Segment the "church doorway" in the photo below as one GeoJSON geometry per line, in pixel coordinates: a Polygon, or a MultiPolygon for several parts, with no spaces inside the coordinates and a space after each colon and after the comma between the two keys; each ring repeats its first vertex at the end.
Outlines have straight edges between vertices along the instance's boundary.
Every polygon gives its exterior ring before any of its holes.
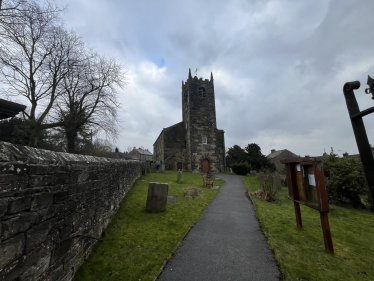
{"type": "Polygon", "coordinates": [[[209,161],[208,159],[204,159],[202,163],[202,171],[203,173],[207,173],[209,170],[209,161]]]}
{"type": "Polygon", "coordinates": [[[177,170],[182,170],[182,162],[177,162],[177,170]]]}

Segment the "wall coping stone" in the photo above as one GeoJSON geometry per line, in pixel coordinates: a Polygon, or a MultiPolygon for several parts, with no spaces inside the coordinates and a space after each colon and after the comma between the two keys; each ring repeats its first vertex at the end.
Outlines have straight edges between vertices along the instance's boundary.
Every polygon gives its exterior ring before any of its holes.
{"type": "Polygon", "coordinates": [[[92,156],[51,151],[42,149],[19,145],[14,144],[6,142],[0,142],[0,162],[20,162],[30,164],[49,164],[62,165],[77,164],[88,165],[93,164],[97,165],[99,163],[106,164],[122,162],[136,162],[133,160],[129,160],[110,158],[92,156]]]}

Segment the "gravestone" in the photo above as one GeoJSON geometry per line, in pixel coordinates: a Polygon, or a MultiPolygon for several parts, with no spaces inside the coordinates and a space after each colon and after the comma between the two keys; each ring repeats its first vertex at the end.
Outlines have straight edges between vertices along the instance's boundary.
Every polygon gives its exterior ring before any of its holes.
{"type": "Polygon", "coordinates": [[[159,169],[159,173],[164,173],[165,169],[165,164],[160,164],[159,169]]]}
{"type": "Polygon", "coordinates": [[[159,212],[166,211],[166,207],[168,195],[168,184],[166,183],[158,183],[152,182],[150,183],[149,184],[148,193],[146,207],[146,211],[155,212],[159,212]]]}
{"type": "Polygon", "coordinates": [[[178,172],[177,181],[180,185],[181,182],[182,176],[182,171],[180,170],[178,172]]]}
{"type": "Polygon", "coordinates": [[[157,171],[157,164],[153,163],[151,165],[151,171],[152,173],[156,173],[157,171]]]}
{"type": "Polygon", "coordinates": [[[177,202],[177,197],[175,196],[167,196],[167,203],[170,204],[176,204],[177,202]]]}
{"type": "Polygon", "coordinates": [[[274,178],[274,184],[273,182],[275,189],[276,190],[278,191],[281,190],[282,184],[281,186],[281,181],[280,177],[278,173],[275,173],[274,178]]]}
{"type": "Polygon", "coordinates": [[[150,169],[151,165],[151,161],[147,161],[149,160],[145,161],[145,165],[146,173],[150,173],[151,171],[151,167],[150,169]]]}
{"type": "Polygon", "coordinates": [[[145,161],[143,164],[142,170],[142,174],[145,175],[146,175],[148,171],[147,168],[147,164],[145,161]]]}
{"type": "Polygon", "coordinates": [[[231,167],[230,169],[230,173],[233,173],[233,171],[231,167]]]}

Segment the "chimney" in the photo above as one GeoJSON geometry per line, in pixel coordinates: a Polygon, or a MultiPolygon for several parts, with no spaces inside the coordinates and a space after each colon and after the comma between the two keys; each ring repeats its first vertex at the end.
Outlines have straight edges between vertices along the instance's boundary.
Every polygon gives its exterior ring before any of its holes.
{"type": "Polygon", "coordinates": [[[349,155],[346,151],[344,154],[343,152],[343,157],[347,157],[349,155]]]}
{"type": "Polygon", "coordinates": [[[135,150],[136,148],[134,145],[133,149],[135,150]]]}
{"type": "Polygon", "coordinates": [[[271,149],[271,153],[273,153],[277,151],[275,149],[271,149]]]}

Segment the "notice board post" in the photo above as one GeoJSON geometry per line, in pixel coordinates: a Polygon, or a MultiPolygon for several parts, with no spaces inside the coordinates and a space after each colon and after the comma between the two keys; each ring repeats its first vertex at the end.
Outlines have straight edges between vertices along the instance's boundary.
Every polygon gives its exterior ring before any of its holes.
{"type": "Polygon", "coordinates": [[[289,195],[288,199],[293,200],[297,226],[301,228],[302,226],[302,221],[300,207],[300,203],[311,208],[319,211],[325,247],[329,252],[334,252],[329,223],[328,216],[329,209],[327,196],[321,159],[306,157],[302,158],[285,159],[280,161],[283,164],[285,164],[286,175],[289,195]]]}

